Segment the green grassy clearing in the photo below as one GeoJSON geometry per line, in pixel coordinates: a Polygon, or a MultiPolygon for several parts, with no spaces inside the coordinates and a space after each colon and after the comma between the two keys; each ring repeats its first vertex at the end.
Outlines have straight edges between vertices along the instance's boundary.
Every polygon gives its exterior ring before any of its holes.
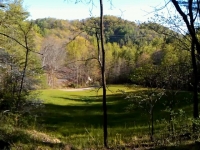
{"type": "MultiPolygon", "coordinates": [[[[42,90],[40,98],[44,100],[45,106],[41,112],[42,116],[38,118],[40,126],[37,128],[55,136],[65,142],[74,145],[78,148],[89,147],[102,147],[103,133],[102,126],[103,122],[102,109],[102,90],[100,89],[98,93],[94,90],[80,91],[70,91],[70,92],[58,90],[42,90]]],[[[136,109],[131,112],[126,112],[126,107],[131,103],[119,90],[136,93],[145,89],[141,88],[135,88],[129,89],[124,86],[110,86],[107,92],[108,118],[109,145],[115,146],[129,144],[137,142],[138,137],[142,137],[145,138],[148,133],[148,128],[147,117],[141,109],[136,109]]],[[[187,100],[192,98],[190,93],[182,92],[175,97],[180,100],[180,104],[176,108],[181,108],[186,111],[188,116],[192,115],[190,102],[187,100]]],[[[160,120],[168,117],[166,112],[159,110],[164,107],[161,100],[157,105],[155,109],[155,120],[160,120]]],[[[156,128],[158,133],[158,129],[163,129],[163,123],[159,123],[155,121],[156,128]]],[[[163,97],[163,100],[167,98],[168,97],[163,97]]]]}

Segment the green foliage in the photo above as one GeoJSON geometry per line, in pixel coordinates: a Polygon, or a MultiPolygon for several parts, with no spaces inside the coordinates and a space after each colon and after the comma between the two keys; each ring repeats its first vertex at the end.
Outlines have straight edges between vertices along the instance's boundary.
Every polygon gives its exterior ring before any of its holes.
{"type": "Polygon", "coordinates": [[[159,87],[162,83],[162,78],[161,73],[162,73],[159,67],[159,66],[154,65],[150,64],[146,64],[142,66],[135,69],[132,74],[131,77],[132,82],[142,85],[147,86],[154,87],[158,86],[159,87]]]}
{"type": "MultiPolygon", "coordinates": [[[[188,51],[182,51],[185,47],[180,47],[181,43],[173,37],[177,37],[184,41],[184,39],[177,33],[164,26],[151,22],[138,24],[113,16],[104,16],[104,22],[106,58],[106,75],[108,83],[136,83],[136,81],[130,80],[131,74],[136,74],[133,72],[139,72],[137,68],[143,67],[144,71],[139,74],[143,74],[149,67],[154,66],[156,68],[161,68],[164,66],[181,64],[183,63],[190,64],[190,55],[188,51]]],[[[52,36],[61,40],[67,43],[65,48],[67,53],[66,62],[64,66],[60,68],[61,71],[66,70],[69,75],[68,77],[63,74],[62,77],[68,80],[70,85],[71,83],[76,84],[80,84],[81,86],[85,86],[87,76],[91,76],[94,82],[99,82],[99,66],[97,60],[98,56],[96,36],[96,32],[98,33],[99,24],[98,17],[92,17],[80,21],[76,20],[71,21],[55,19],[56,18],[47,18],[34,20],[35,30],[44,40],[48,38],[48,36],[52,36]]],[[[55,78],[60,78],[60,71],[55,74],[55,78]]],[[[42,45],[40,37],[39,39],[38,37],[37,44],[42,45]]]]}
{"type": "Polygon", "coordinates": [[[129,94],[129,96],[127,98],[132,102],[128,107],[128,111],[133,111],[131,110],[136,109],[138,108],[145,112],[143,113],[148,116],[148,121],[147,121],[149,126],[149,130],[150,140],[153,141],[154,131],[154,114],[155,108],[157,104],[165,94],[165,90],[154,88],[150,87],[152,88],[149,88],[145,91],[143,91],[139,93],[133,94],[129,94]]]}
{"type": "MultiPolygon", "coordinates": [[[[99,33],[99,18],[95,17],[79,20],[70,21],[51,18],[38,19],[30,21],[26,20],[28,16],[28,12],[23,9],[21,0],[6,2],[4,8],[0,8],[0,86],[0,121],[4,123],[0,125],[0,139],[8,140],[10,138],[16,143],[19,141],[25,143],[41,143],[41,139],[30,138],[30,132],[21,132],[17,128],[27,128],[38,129],[37,124],[37,119],[41,123],[44,129],[60,138],[66,142],[76,145],[81,149],[87,148],[102,149],[102,133],[101,131],[102,121],[100,121],[102,100],[101,99],[102,89],[98,93],[93,91],[75,92],[67,92],[55,90],[44,90],[39,98],[44,99],[46,108],[43,103],[33,91],[38,88],[48,88],[47,82],[52,81],[52,86],[54,89],[54,82],[64,79],[67,83],[63,86],[70,86],[74,88],[91,85],[100,85],[100,68],[97,60],[103,58],[98,58],[96,32],[99,33]],[[43,116],[38,116],[40,112],[43,116]],[[91,80],[88,84],[88,82],[91,76],[91,80]],[[40,57],[40,53],[44,53],[40,57]]],[[[170,131],[169,142],[174,144],[173,139],[187,132],[192,123],[199,124],[199,120],[188,119],[191,101],[191,96],[187,93],[178,91],[187,89],[189,84],[192,80],[191,74],[190,57],[190,52],[181,50],[187,50],[188,41],[177,33],[163,26],[152,22],[139,24],[125,20],[121,18],[112,16],[104,16],[105,47],[106,53],[106,76],[108,83],[133,83],[150,87],[144,91],[133,89],[130,90],[124,87],[108,87],[108,119],[110,143],[118,149],[135,141],[134,146],[141,144],[137,138],[139,138],[138,134],[145,135],[143,141],[146,140],[148,129],[146,119],[151,130],[151,136],[154,135],[153,129],[155,129],[155,138],[160,136],[157,131],[164,132],[170,131]],[[128,96],[132,101],[125,99],[126,92],[134,92],[128,96]],[[125,109],[129,105],[133,112],[126,112],[125,109]],[[181,47],[180,39],[184,43],[181,47]],[[120,91],[126,91],[121,95],[120,91]],[[143,115],[145,110],[147,115],[143,115]],[[164,131],[159,129],[164,127],[164,131]],[[177,41],[174,37],[179,38],[177,41]]],[[[32,149],[38,148],[33,145],[32,149]]],[[[39,132],[37,134],[43,137],[39,132]]]]}
{"type": "Polygon", "coordinates": [[[37,115],[36,110],[40,109],[43,104],[37,97],[37,94],[33,94],[32,91],[36,89],[39,82],[38,78],[41,73],[41,67],[39,58],[36,50],[34,50],[35,43],[34,42],[34,31],[30,22],[25,20],[28,16],[28,13],[24,11],[22,5],[22,1],[9,1],[4,8],[0,10],[0,13],[2,20],[0,27],[0,40],[1,38],[0,47],[0,86],[1,84],[0,93],[0,131],[6,131],[1,134],[1,140],[11,143],[17,138],[19,140],[18,134],[15,132],[16,128],[26,128],[35,125],[36,121],[35,116],[37,115]]]}

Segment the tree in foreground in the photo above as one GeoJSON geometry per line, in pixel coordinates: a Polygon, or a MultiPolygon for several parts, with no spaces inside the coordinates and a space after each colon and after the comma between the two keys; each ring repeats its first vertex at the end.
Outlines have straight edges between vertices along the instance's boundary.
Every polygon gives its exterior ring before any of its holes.
{"type": "MultiPolygon", "coordinates": [[[[200,9],[199,8],[199,1],[197,0],[192,0],[184,1],[180,0],[180,1],[175,0],[171,0],[172,3],[184,22],[187,28],[188,32],[189,36],[190,34],[191,44],[191,50],[190,48],[192,63],[193,73],[192,78],[193,76],[193,84],[192,82],[193,90],[193,115],[194,119],[198,119],[199,117],[199,111],[198,104],[199,106],[198,93],[198,87],[199,79],[198,75],[199,71],[199,64],[200,46],[200,41],[199,41],[197,32],[198,30],[199,16],[200,18],[199,13],[200,9]]],[[[197,125],[193,124],[193,130],[195,131],[195,126],[197,125]]]]}
{"type": "MultiPolygon", "coordinates": [[[[106,95],[106,72],[105,74],[106,67],[106,63],[105,65],[106,59],[106,54],[104,46],[104,40],[105,42],[104,35],[104,23],[103,25],[104,19],[103,4],[103,0],[99,0],[100,19],[98,25],[99,23],[99,36],[97,31],[96,30],[96,35],[98,51],[98,57],[97,59],[99,63],[101,71],[101,77],[103,93],[103,98],[102,96],[103,102],[103,125],[104,143],[104,147],[107,148],[108,148],[108,141],[107,136],[108,138],[107,123],[107,112],[106,95]]],[[[94,3],[94,1],[92,0],[87,1],[93,5],[94,3]]],[[[83,2],[81,1],[76,1],[75,3],[79,2],[83,2]]]]}
{"type": "Polygon", "coordinates": [[[42,103],[35,98],[37,97],[32,97],[31,93],[37,86],[38,80],[36,79],[39,74],[40,70],[38,67],[40,67],[37,55],[39,54],[32,49],[34,48],[33,35],[33,28],[32,23],[25,20],[28,13],[23,10],[22,6],[21,1],[14,1],[4,5],[6,6],[0,11],[0,16],[5,19],[0,26],[1,48],[1,63],[0,69],[1,73],[1,79],[0,100],[1,113],[7,112],[14,116],[13,121],[14,119],[14,125],[20,125],[20,120],[23,116],[23,115],[27,113],[32,115],[30,111],[37,107],[42,103]]]}
{"type": "Polygon", "coordinates": [[[154,114],[155,108],[157,104],[160,100],[165,94],[165,89],[162,88],[163,84],[162,83],[162,72],[158,66],[150,64],[146,64],[136,69],[135,70],[133,75],[131,76],[131,80],[140,84],[147,87],[147,89],[142,91],[143,92],[133,93],[128,96],[128,98],[132,103],[128,106],[128,110],[130,111],[133,109],[139,108],[143,110],[142,111],[144,110],[145,115],[147,115],[148,120],[149,132],[149,136],[151,141],[154,141],[154,114]]]}

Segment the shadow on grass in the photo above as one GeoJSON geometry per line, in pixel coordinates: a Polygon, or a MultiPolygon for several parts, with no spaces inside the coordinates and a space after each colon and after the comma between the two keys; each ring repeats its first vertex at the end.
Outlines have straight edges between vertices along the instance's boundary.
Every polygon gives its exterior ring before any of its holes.
{"type": "MultiPolygon", "coordinates": [[[[54,96],[51,98],[59,98],[61,99],[74,101],[79,102],[93,103],[96,102],[94,103],[100,102],[98,103],[102,102],[102,97],[101,95],[93,96],[82,96],[76,95],[72,95],[70,96],[76,97],[78,98],[73,98],[61,96],[54,96]]],[[[114,94],[112,95],[107,95],[107,101],[108,103],[113,102],[121,101],[124,97],[125,99],[125,96],[123,96],[120,94],[114,94]]]]}
{"type": "MultiPolygon", "coordinates": [[[[83,133],[85,132],[84,128],[91,128],[89,127],[98,128],[102,128],[103,124],[103,119],[102,96],[88,96],[72,95],[78,98],[69,98],[64,96],[56,97],[54,98],[59,98],[68,101],[68,100],[75,101],[81,103],[67,105],[45,104],[45,107],[42,113],[43,114],[39,121],[48,129],[52,131],[57,131],[64,132],[64,130],[70,133],[83,133]]],[[[141,126],[147,126],[148,117],[145,114],[144,110],[136,108],[129,112],[126,111],[127,106],[131,104],[131,101],[125,98],[126,95],[118,94],[113,94],[111,95],[107,95],[107,99],[108,121],[108,127],[113,128],[119,128],[141,126]]],[[[164,97],[155,107],[155,120],[160,120],[167,117],[166,112],[162,111],[164,108],[163,101],[169,97],[164,97]]],[[[186,98],[190,99],[190,95],[187,93],[181,92],[183,93],[177,94],[176,98],[180,100],[180,102],[177,106],[177,109],[187,107],[188,109],[188,101],[186,98]]],[[[141,92],[134,92],[134,94],[138,94],[141,92]]]]}

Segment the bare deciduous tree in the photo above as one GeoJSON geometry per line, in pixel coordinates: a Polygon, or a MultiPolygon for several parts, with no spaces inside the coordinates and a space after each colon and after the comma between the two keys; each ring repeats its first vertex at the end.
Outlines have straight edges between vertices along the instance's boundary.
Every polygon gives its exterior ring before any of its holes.
{"type": "Polygon", "coordinates": [[[42,57],[42,65],[46,71],[48,76],[48,85],[53,88],[54,88],[54,80],[56,71],[64,62],[64,60],[66,56],[65,54],[66,52],[62,42],[55,38],[55,37],[50,36],[44,40],[42,45],[41,52],[43,54],[42,57]]]}

